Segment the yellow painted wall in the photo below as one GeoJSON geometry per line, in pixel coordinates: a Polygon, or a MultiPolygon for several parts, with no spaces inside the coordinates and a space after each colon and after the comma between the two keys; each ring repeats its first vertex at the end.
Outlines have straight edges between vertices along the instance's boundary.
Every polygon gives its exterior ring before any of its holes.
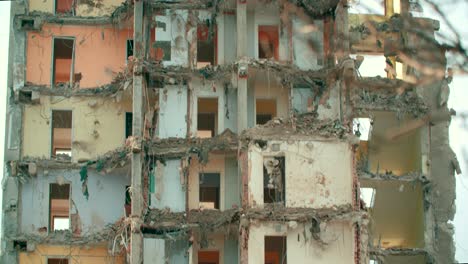
{"type": "MultiPolygon", "coordinates": [[[[125,1],[123,0],[91,0],[94,2],[99,4],[98,6],[85,4],[79,2],[85,2],[83,1],[78,1],[75,11],[77,16],[104,16],[109,15],[119,6],[125,1]]],[[[55,0],[29,0],[29,12],[37,11],[51,13],[55,13],[55,0]]]]}
{"type": "Polygon", "coordinates": [[[283,118],[288,118],[289,114],[289,94],[290,90],[286,87],[281,86],[278,82],[276,78],[275,74],[267,72],[256,71],[252,71],[254,77],[252,81],[252,84],[255,89],[255,99],[272,99],[276,100],[276,116],[283,118]]]}
{"type": "Polygon", "coordinates": [[[224,155],[218,155],[210,154],[208,164],[204,165],[199,164],[197,159],[193,159],[190,165],[189,186],[189,209],[199,209],[199,173],[220,173],[220,209],[225,211],[225,199],[224,195],[225,191],[225,168],[224,155]]]}
{"type": "Polygon", "coordinates": [[[386,140],[386,134],[389,129],[396,127],[403,126],[408,119],[397,120],[395,112],[374,112],[372,115],[374,120],[371,137],[368,143],[369,167],[370,172],[377,173],[375,172],[384,173],[387,171],[391,171],[396,175],[401,175],[410,172],[419,172],[421,169],[421,163],[420,138],[419,134],[420,130],[418,129],[407,135],[395,140],[386,140]]]}
{"type": "Polygon", "coordinates": [[[51,154],[51,118],[52,110],[72,110],[72,158],[74,162],[80,159],[91,159],[108,151],[113,150],[124,145],[125,141],[125,112],[132,112],[131,102],[127,99],[120,102],[115,102],[113,98],[99,98],[79,97],[69,98],[42,96],[40,105],[26,105],[24,110],[23,125],[23,142],[22,157],[50,158],[51,154]],[[95,137],[93,134],[95,130],[99,136],[95,137]],[[95,106],[91,107],[89,103],[92,105],[95,101],[95,106]]]}
{"type": "Polygon", "coordinates": [[[48,258],[69,258],[69,264],[125,264],[125,256],[110,256],[106,246],[95,247],[91,247],[88,249],[78,247],[41,245],[37,245],[35,252],[23,252],[19,253],[19,264],[46,264],[48,258]]]}
{"type": "MultiPolygon", "coordinates": [[[[219,264],[224,264],[224,244],[225,238],[223,234],[212,234],[207,236],[208,242],[208,244],[206,248],[201,249],[199,243],[194,243],[192,249],[191,247],[192,253],[192,257],[189,261],[190,264],[193,264],[198,263],[198,252],[199,250],[208,251],[218,251],[219,253],[219,264]]],[[[197,233],[196,236],[196,241],[198,241],[201,235],[197,233]]]]}

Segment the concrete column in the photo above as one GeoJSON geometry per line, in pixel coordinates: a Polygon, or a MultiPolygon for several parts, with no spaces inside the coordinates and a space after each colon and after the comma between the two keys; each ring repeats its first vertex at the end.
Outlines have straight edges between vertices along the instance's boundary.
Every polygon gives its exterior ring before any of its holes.
{"type": "MultiPolygon", "coordinates": [[[[248,68],[246,63],[241,62],[238,66],[237,87],[238,91],[237,104],[237,125],[239,135],[243,130],[247,128],[247,85],[248,68]]],[[[247,57],[247,0],[238,0],[237,5],[237,56],[238,60],[247,57]]]]}
{"type": "MultiPolygon", "coordinates": [[[[133,123],[132,130],[133,136],[138,141],[142,140],[143,132],[143,106],[144,102],[143,93],[143,86],[145,85],[142,73],[142,68],[139,64],[143,59],[145,54],[145,50],[144,46],[146,37],[145,32],[147,32],[144,28],[144,1],[135,1],[134,6],[134,57],[137,63],[134,68],[133,73],[133,123]]],[[[141,148],[141,142],[139,142],[139,147],[133,149],[131,160],[132,164],[131,172],[132,177],[131,182],[132,191],[131,200],[131,216],[132,220],[131,233],[131,241],[130,264],[139,264],[143,263],[143,236],[140,227],[143,221],[142,216],[144,199],[142,195],[144,193],[142,183],[142,165],[144,157],[141,148]]]]}

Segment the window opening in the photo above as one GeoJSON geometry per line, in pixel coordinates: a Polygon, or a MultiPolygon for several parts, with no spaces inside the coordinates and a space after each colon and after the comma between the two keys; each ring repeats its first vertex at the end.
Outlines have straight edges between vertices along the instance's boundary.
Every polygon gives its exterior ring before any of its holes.
{"type": "Polygon", "coordinates": [[[265,157],[263,165],[264,181],[264,203],[284,203],[285,197],[285,157],[265,157]]]}
{"type": "Polygon", "coordinates": [[[261,125],[265,124],[276,116],[276,100],[274,99],[256,99],[256,123],[257,125],[261,125]]]}
{"type": "Polygon", "coordinates": [[[207,209],[220,209],[220,173],[200,173],[199,176],[199,199],[200,207],[207,209]]]}
{"type": "Polygon", "coordinates": [[[217,27],[213,26],[214,33],[213,36],[210,36],[210,30],[209,21],[206,23],[209,25],[201,24],[197,25],[197,68],[201,68],[210,65],[216,65],[217,35],[216,28],[217,27]]]}
{"type": "Polygon", "coordinates": [[[198,98],[198,106],[197,129],[197,137],[204,138],[209,138],[215,136],[217,133],[217,128],[218,106],[218,98],[198,98]]]}
{"type": "Polygon", "coordinates": [[[198,251],[198,264],[219,264],[219,251],[198,251]]]}
{"type": "Polygon", "coordinates": [[[74,39],[64,38],[55,38],[54,41],[53,66],[53,85],[64,84],[69,84],[73,81],[71,78],[73,69],[73,57],[74,43],[74,39]]]}
{"type": "Polygon", "coordinates": [[[72,154],[71,149],[72,123],[72,111],[64,110],[53,110],[52,113],[52,156],[67,159],[71,159],[72,154]]]}
{"type": "Polygon", "coordinates": [[[60,185],[58,184],[50,184],[49,202],[50,206],[49,212],[50,216],[50,231],[61,230],[66,230],[70,229],[70,218],[69,214],[70,210],[70,203],[69,199],[70,193],[70,184],[64,184],[60,185]]]}
{"type": "Polygon", "coordinates": [[[264,247],[265,264],[287,264],[287,252],[286,237],[284,236],[265,236],[264,241],[264,247]]]}
{"type": "Polygon", "coordinates": [[[267,25],[258,25],[258,57],[261,59],[273,59],[278,60],[279,37],[278,26],[274,25],[273,26],[267,25]]]}

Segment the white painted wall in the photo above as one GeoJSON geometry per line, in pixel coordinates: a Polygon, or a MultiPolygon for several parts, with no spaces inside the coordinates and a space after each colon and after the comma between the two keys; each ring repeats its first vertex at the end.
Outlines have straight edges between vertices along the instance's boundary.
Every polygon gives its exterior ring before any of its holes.
{"type": "Polygon", "coordinates": [[[305,224],[299,223],[295,228],[287,224],[270,222],[252,222],[249,230],[248,249],[248,263],[264,263],[264,249],[265,245],[264,240],[264,236],[287,236],[286,249],[287,247],[287,263],[310,263],[319,264],[354,263],[354,234],[353,229],[350,223],[342,222],[331,222],[325,225],[321,225],[321,237],[328,245],[323,246],[316,242],[309,231],[311,226],[310,224],[305,224]]]}
{"type": "Polygon", "coordinates": [[[249,205],[263,207],[263,157],[281,156],[285,156],[286,190],[286,207],[295,207],[320,208],[349,204],[352,204],[352,152],[348,143],[336,141],[295,141],[291,143],[279,141],[269,141],[267,149],[263,151],[258,147],[254,145],[250,146],[248,151],[249,159],[249,205]],[[272,144],[279,144],[279,151],[272,151],[272,144]]]}
{"type": "Polygon", "coordinates": [[[186,138],[187,130],[187,123],[186,119],[187,113],[187,87],[182,85],[179,86],[175,85],[169,85],[160,90],[159,101],[159,110],[158,135],[160,138],[179,137],[186,138]]]}

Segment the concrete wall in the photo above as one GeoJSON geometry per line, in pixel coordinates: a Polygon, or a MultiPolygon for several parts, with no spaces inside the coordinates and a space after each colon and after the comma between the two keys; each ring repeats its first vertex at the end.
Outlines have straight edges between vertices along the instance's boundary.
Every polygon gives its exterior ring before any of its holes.
{"type": "Polygon", "coordinates": [[[185,138],[187,134],[187,87],[182,85],[178,86],[177,85],[165,86],[165,88],[160,90],[159,101],[159,108],[158,135],[161,138],[178,137],[185,138]]]}
{"type": "Polygon", "coordinates": [[[172,65],[189,66],[188,62],[189,46],[188,40],[193,39],[193,33],[196,37],[196,29],[187,31],[186,29],[186,25],[188,17],[188,10],[166,10],[166,15],[160,15],[156,16],[156,21],[160,22],[165,24],[165,29],[159,26],[156,30],[156,39],[164,41],[171,41],[171,61],[163,61],[164,66],[172,65]]]}
{"type": "Polygon", "coordinates": [[[421,167],[420,134],[418,129],[409,134],[395,140],[386,140],[386,134],[389,129],[396,127],[404,126],[405,122],[411,119],[405,118],[398,120],[395,113],[389,112],[372,112],[373,124],[372,133],[369,142],[369,170],[374,173],[378,172],[383,173],[390,171],[397,175],[401,175],[410,172],[417,172],[421,171],[421,167]]]}
{"type": "Polygon", "coordinates": [[[125,264],[125,256],[110,256],[107,249],[107,246],[91,247],[62,246],[37,245],[34,252],[19,252],[19,264],[30,264],[47,263],[47,258],[68,258],[70,264],[106,264],[110,263],[117,264],[125,264]]]}
{"type": "Polygon", "coordinates": [[[278,141],[269,141],[267,149],[263,150],[256,146],[250,146],[248,153],[249,161],[249,202],[250,206],[263,206],[263,161],[264,157],[285,156],[285,171],[286,175],[285,186],[286,207],[302,207],[319,208],[350,204],[352,203],[352,152],[348,143],[342,142],[320,141],[297,141],[290,143],[278,141]],[[272,150],[272,144],[278,144],[276,152],[272,150]]]}
{"type": "Polygon", "coordinates": [[[96,98],[91,100],[77,97],[70,98],[42,96],[40,104],[34,105],[25,105],[23,119],[23,136],[22,157],[28,157],[49,158],[51,155],[51,144],[52,136],[51,132],[52,118],[52,110],[72,110],[72,158],[75,162],[80,159],[92,159],[104,153],[115,149],[124,145],[125,139],[125,112],[132,112],[131,101],[114,102],[114,99],[108,98],[96,98]],[[95,130],[98,136],[93,136],[95,130]]]}
{"type": "Polygon", "coordinates": [[[323,27],[324,24],[322,20],[316,20],[312,23],[308,23],[300,18],[295,17],[292,22],[293,36],[292,40],[293,46],[293,58],[294,64],[303,70],[317,70],[323,67],[324,61],[324,56],[323,49],[324,51],[323,40],[324,42],[323,27]]]}
{"type": "Polygon", "coordinates": [[[144,238],[143,241],[143,252],[144,256],[143,261],[144,264],[163,263],[165,262],[165,240],[163,239],[149,238],[144,238]]]}
{"type": "Polygon", "coordinates": [[[313,93],[311,88],[294,88],[293,91],[293,110],[297,112],[298,113],[305,113],[309,112],[314,109],[309,109],[309,99],[313,99],[313,93]]]}
{"type": "Polygon", "coordinates": [[[370,228],[373,238],[373,244],[377,247],[380,241],[382,247],[387,248],[392,247],[415,248],[424,248],[424,206],[423,208],[424,199],[420,183],[415,183],[392,181],[361,181],[361,187],[376,188],[374,207],[369,211],[372,218],[370,228]]]}
{"type": "Polygon", "coordinates": [[[354,258],[354,232],[351,224],[344,222],[329,222],[325,227],[321,228],[321,237],[329,245],[322,246],[313,238],[310,232],[311,224],[299,224],[295,227],[289,227],[285,224],[270,222],[262,222],[260,223],[251,223],[248,241],[248,263],[265,263],[264,258],[264,236],[287,236],[287,263],[306,263],[313,263],[322,264],[327,263],[331,264],[340,263],[355,263],[354,258]]]}
{"type": "Polygon", "coordinates": [[[183,182],[181,174],[181,160],[167,160],[165,165],[162,164],[155,169],[155,193],[151,195],[151,208],[155,208],[160,209],[168,208],[174,212],[178,212],[185,211],[186,200],[185,191],[186,186],[183,186],[183,182]]]}
{"type": "Polygon", "coordinates": [[[235,156],[229,157],[231,156],[226,156],[225,161],[225,190],[224,194],[225,204],[224,208],[227,209],[233,208],[234,206],[241,207],[241,202],[240,198],[241,194],[241,180],[240,175],[238,172],[238,162],[235,156]]]}
{"type": "Polygon", "coordinates": [[[123,216],[124,212],[125,194],[126,186],[130,185],[130,177],[126,169],[115,170],[110,174],[103,175],[92,170],[88,170],[88,187],[89,197],[88,201],[82,192],[82,185],[80,178],[79,170],[51,170],[46,173],[45,171],[39,171],[38,176],[33,177],[27,182],[22,185],[21,198],[21,231],[25,233],[37,233],[39,228],[49,226],[49,189],[50,183],[69,183],[71,187],[71,209],[70,214],[78,213],[80,217],[82,234],[98,231],[104,228],[106,224],[113,223],[123,216]]]}
{"type": "Polygon", "coordinates": [[[225,113],[224,114],[225,118],[224,121],[224,125],[225,129],[229,129],[235,133],[237,133],[237,89],[227,89],[227,93],[225,93],[225,102],[226,106],[224,109],[225,113]]]}
{"type": "Polygon", "coordinates": [[[130,29],[120,29],[107,26],[94,27],[90,26],[50,25],[46,24],[40,33],[36,32],[28,32],[27,40],[26,61],[26,81],[34,84],[43,85],[51,85],[52,69],[53,37],[75,37],[74,58],[74,74],[81,74],[81,79],[78,87],[85,88],[95,87],[110,83],[117,73],[124,69],[126,62],[126,45],[127,39],[133,39],[133,31],[130,29]]]}
{"type": "Polygon", "coordinates": [[[386,256],[384,259],[384,263],[387,264],[426,264],[427,262],[425,256],[421,255],[419,256],[386,256]]]}

